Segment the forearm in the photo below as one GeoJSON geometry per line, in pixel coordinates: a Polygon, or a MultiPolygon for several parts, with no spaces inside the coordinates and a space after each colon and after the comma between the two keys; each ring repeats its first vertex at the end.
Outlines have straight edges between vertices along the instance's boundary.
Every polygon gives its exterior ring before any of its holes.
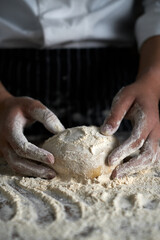
{"type": "Polygon", "coordinates": [[[140,52],[140,60],[138,73],[136,82],[137,81],[145,81],[151,88],[160,89],[160,36],[156,36],[156,37],[149,38],[142,46],[140,52]]]}
{"type": "Polygon", "coordinates": [[[12,96],[5,88],[2,83],[1,81],[0,83],[0,101],[3,101],[4,99],[12,96]]]}

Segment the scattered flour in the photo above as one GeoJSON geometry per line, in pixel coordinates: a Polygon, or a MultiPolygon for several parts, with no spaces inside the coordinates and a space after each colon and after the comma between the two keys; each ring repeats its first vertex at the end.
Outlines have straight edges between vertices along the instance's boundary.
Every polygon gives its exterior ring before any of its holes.
{"type": "Polygon", "coordinates": [[[140,240],[160,240],[160,168],[156,168],[126,177],[120,180],[113,180],[105,179],[104,175],[99,176],[98,178],[78,181],[72,178],[64,181],[62,178],[58,177],[52,180],[46,180],[38,178],[31,178],[14,176],[7,167],[6,163],[2,160],[0,163],[0,240],[7,240],[79,240],[83,239],[88,240],[140,240]]]}

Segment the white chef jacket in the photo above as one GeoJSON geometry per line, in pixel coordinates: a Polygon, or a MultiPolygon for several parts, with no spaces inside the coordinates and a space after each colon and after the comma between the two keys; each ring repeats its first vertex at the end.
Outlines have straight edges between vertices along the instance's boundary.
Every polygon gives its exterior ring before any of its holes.
{"type": "Polygon", "coordinates": [[[134,5],[136,0],[0,0],[0,48],[31,47],[42,48],[77,47],[87,47],[102,46],[108,44],[127,45],[133,43],[135,35],[139,48],[145,40],[156,35],[160,35],[160,0],[148,0],[142,1],[143,3],[144,12],[135,21],[135,10],[134,5]]]}

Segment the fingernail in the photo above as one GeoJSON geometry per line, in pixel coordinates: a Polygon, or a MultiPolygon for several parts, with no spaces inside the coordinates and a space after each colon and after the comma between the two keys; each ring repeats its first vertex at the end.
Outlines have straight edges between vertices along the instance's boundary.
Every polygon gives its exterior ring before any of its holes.
{"type": "Polygon", "coordinates": [[[52,173],[47,174],[46,178],[49,179],[53,179],[56,175],[53,171],[52,173]]]}
{"type": "Polygon", "coordinates": [[[118,165],[119,161],[120,163],[120,157],[118,153],[117,155],[117,149],[114,149],[116,150],[112,150],[114,151],[110,153],[108,157],[108,164],[109,166],[118,165]]]}
{"type": "Polygon", "coordinates": [[[108,165],[109,166],[113,166],[115,162],[115,161],[112,160],[112,156],[109,155],[107,159],[108,165]]]}
{"type": "Polygon", "coordinates": [[[107,124],[103,125],[102,125],[100,129],[101,133],[105,135],[112,135],[113,133],[113,127],[111,125],[107,124]]]}
{"type": "Polygon", "coordinates": [[[61,132],[65,130],[65,128],[58,120],[58,123],[54,124],[54,129],[56,133],[57,133],[61,132]]]}
{"type": "Polygon", "coordinates": [[[111,181],[112,180],[116,178],[119,179],[123,177],[123,175],[120,171],[120,167],[121,169],[120,165],[116,167],[113,171],[110,177],[111,181]]]}
{"type": "Polygon", "coordinates": [[[107,160],[108,166],[111,166],[115,164],[111,164],[113,163],[109,160],[107,160]]]}
{"type": "Polygon", "coordinates": [[[115,179],[117,176],[117,171],[118,170],[114,169],[110,177],[111,180],[115,179]]]}
{"type": "Polygon", "coordinates": [[[105,161],[105,164],[108,166],[112,166],[112,162],[110,160],[108,155],[105,161]]]}
{"type": "Polygon", "coordinates": [[[49,154],[47,155],[47,159],[50,164],[54,164],[55,160],[54,161],[54,156],[49,154]]]}

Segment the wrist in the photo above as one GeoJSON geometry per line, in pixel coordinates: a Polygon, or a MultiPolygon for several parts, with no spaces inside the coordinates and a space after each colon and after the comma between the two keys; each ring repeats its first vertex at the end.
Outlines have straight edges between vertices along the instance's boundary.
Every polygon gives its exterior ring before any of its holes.
{"type": "Polygon", "coordinates": [[[148,86],[154,89],[155,92],[157,88],[158,91],[160,90],[160,35],[157,36],[151,37],[146,41],[144,43],[141,48],[140,53],[140,58],[138,74],[136,82],[144,82],[148,86]]]}
{"type": "Polygon", "coordinates": [[[155,79],[160,78],[160,64],[156,64],[158,65],[152,65],[148,67],[141,69],[140,68],[137,75],[137,79],[140,79],[145,77],[149,79],[147,80],[151,79],[155,79]]]}
{"type": "Polygon", "coordinates": [[[145,89],[147,88],[151,90],[152,92],[153,90],[155,94],[160,95],[160,68],[152,67],[150,67],[147,71],[139,73],[138,74],[136,80],[136,82],[142,84],[145,88],[145,89]]]}

